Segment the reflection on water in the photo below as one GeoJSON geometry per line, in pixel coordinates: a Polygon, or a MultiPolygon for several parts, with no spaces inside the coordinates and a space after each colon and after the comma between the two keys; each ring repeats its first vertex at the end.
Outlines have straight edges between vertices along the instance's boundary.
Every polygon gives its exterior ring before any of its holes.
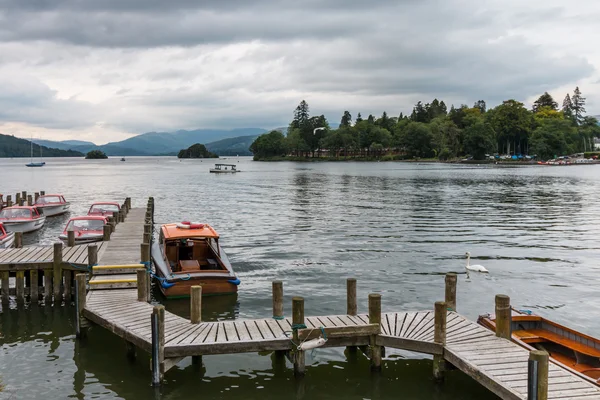
{"type": "MultiPolygon", "coordinates": [[[[255,163],[241,157],[240,174],[219,177],[208,173],[209,164],[191,160],[131,157],[128,161],[52,160],[45,168],[33,171],[12,160],[0,160],[2,193],[46,191],[62,193],[72,202],[70,216],[84,214],[92,201],[133,199],[134,206],[144,206],[147,195],[156,198],[156,222],[195,220],[211,223],[221,235],[221,242],[242,282],[237,296],[204,297],[202,319],[207,320],[271,317],[271,280],[284,280],[285,312],[289,316],[292,295],[305,296],[307,314],[337,314],[345,311],[345,278],[352,276],[358,278],[359,312],[365,312],[368,292],[383,293],[383,311],[429,309],[443,294],[443,276],[447,271],[464,272],[466,250],[471,252],[473,260],[491,270],[489,275],[472,274],[470,282],[459,276],[458,311],[472,318],[493,309],[493,294],[507,293],[516,307],[530,308],[543,315],[593,335],[600,333],[600,312],[600,294],[597,289],[600,225],[600,204],[595,198],[600,189],[599,166],[507,168],[389,163],[255,163]]],[[[147,355],[141,354],[133,364],[126,360],[123,342],[102,329],[93,328],[88,341],[76,342],[73,336],[73,308],[15,308],[0,314],[0,374],[10,390],[28,394],[24,398],[61,398],[188,399],[201,393],[208,398],[286,399],[290,398],[373,398],[460,399],[492,397],[474,382],[455,371],[441,387],[430,382],[431,362],[412,353],[390,352],[382,376],[371,376],[365,358],[348,359],[341,349],[319,349],[308,360],[308,376],[302,381],[294,380],[289,369],[274,368],[270,355],[249,354],[205,357],[205,372],[185,360],[167,375],[167,384],[157,394],[151,389],[147,355]]],[[[47,227],[33,235],[25,235],[25,243],[53,243],[70,215],[48,219],[47,227]]],[[[168,310],[188,318],[189,300],[174,300],[165,304],[168,310]]],[[[165,301],[155,289],[153,301],[165,301]]]]}

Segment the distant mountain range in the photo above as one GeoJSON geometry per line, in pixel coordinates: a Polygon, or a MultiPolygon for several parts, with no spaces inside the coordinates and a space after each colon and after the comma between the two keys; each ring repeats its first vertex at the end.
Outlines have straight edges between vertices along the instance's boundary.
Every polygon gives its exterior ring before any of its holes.
{"type": "Polygon", "coordinates": [[[34,142],[45,146],[63,150],[72,150],[84,153],[94,150],[100,150],[110,156],[140,156],[163,155],[175,155],[182,149],[187,148],[196,143],[204,144],[209,151],[222,155],[251,155],[248,149],[254,139],[268,130],[258,128],[243,128],[230,130],[202,129],[189,131],[181,130],[174,132],[149,132],[118,142],[114,142],[98,146],[91,142],[71,140],[58,142],[45,140],[34,140],[34,142]]]}

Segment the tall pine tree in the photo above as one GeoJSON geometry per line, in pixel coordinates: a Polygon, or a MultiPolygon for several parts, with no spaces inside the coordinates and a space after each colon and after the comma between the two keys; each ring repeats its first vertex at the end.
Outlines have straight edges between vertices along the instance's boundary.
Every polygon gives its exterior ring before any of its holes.
{"type": "Polygon", "coordinates": [[[573,103],[572,103],[570,95],[569,96],[568,92],[563,101],[562,110],[563,113],[566,119],[567,118],[572,119],[573,117],[573,103]]]}
{"type": "Polygon", "coordinates": [[[586,102],[586,98],[582,97],[581,92],[577,86],[571,99],[572,103],[572,109],[575,122],[579,125],[583,122],[584,115],[586,111],[584,107],[586,102]]]}
{"type": "Polygon", "coordinates": [[[548,92],[544,92],[533,104],[532,110],[535,114],[536,113],[543,107],[550,107],[551,109],[556,111],[558,108],[558,104],[548,92]]]}
{"type": "Polygon", "coordinates": [[[340,127],[350,127],[352,122],[352,118],[350,112],[345,110],[340,123],[340,127]]]}
{"type": "Polygon", "coordinates": [[[357,124],[362,121],[363,121],[363,119],[360,112],[359,112],[356,118],[356,119],[355,123],[357,124]]]}

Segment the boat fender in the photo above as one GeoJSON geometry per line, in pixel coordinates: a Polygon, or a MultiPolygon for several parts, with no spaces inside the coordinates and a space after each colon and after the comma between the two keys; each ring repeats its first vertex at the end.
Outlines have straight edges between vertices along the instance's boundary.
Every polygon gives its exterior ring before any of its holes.
{"type": "Polygon", "coordinates": [[[314,339],[307,341],[306,341],[300,344],[297,349],[300,351],[304,351],[314,349],[323,346],[326,342],[327,340],[323,338],[316,338],[318,339],[314,339]]]}
{"type": "Polygon", "coordinates": [[[171,287],[175,285],[175,283],[170,283],[165,280],[161,280],[161,286],[165,289],[171,288],[171,287]]]}
{"type": "Polygon", "coordinates": [[[240,284],[242,282],[238,279],[240,278],[237,278],[229,280],[227,282],[232,284],[236,285],[236,286],[240,284]]]}

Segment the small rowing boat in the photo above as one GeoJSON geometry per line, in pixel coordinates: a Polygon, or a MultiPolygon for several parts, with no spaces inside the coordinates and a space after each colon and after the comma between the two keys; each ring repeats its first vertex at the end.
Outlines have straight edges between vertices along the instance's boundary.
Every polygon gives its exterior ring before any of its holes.
{"type": "Polygon", "coordinates": [[[15,233],[13,232],[7,232],[2,223],[0,223],[0,249],[5,248],[9,248],[13,245],[15,237],[15,233]]]}
{"type": "Polygon", "coordinates": [[[39,197],[35,202],[35,207],[44,215],[48,217],[55,216],[63,214],[69,210],[70,203],[65,200],[64,196],[57,194],[53,194],[49,195],[43,195],[39,197]]]}
{"type": "Polygon", "coordinates": [[[90,208],[87,215],[106,216],[113,216],[113,213],[116,212],[118,213],[120,211],[120,207],[119,203],[115,202],[94,202],[90,208]]]}
{"type": "Polygon", "coordinates": [[[210,169],[211,174],[212,173],[233,173],[240,172],[235,164],[215,164],[215,167],[210,169]]]}
{"type": "Polygon", "coordinates": [[[75,244],[81,244],[101,241],[103,238],[103,234],[104,226],[107,222],[107,217],[101,216],[91,216],[72,217],[67,223],[63,232],[59,235],[59,239],[66,243],[68,242],[68,231],[74,231],[75,244]]]}
{"type": "MultiPolygon", "coordinates": [[[[525,310],[518,310],[512,309],[512,341],[530,350],[538,349],[547,351],[553,362],[566,368],[600,386],[600,339],[589,336],[554,322],[525,310]]],[[[495,317],[488,315],[478,317],[478,323],[494,332],[496,328],[495,317]]]]}
{"type": "Polygon", "coordinates": [[[0,213],[0,222],[3,223],[6,230],[13,232],[21,232],[26,233],[35,231],[43,227],[46,217],[39,213],[36,207],[30,206],[11,206],[13,207],[4,208],[0,213]]]}
{"type": "Polygon", "coordinates": [[[225,253],[219,243],[219,235],[210,225],[197,223],[183,222],[162,225],[158,240],[153,242],[151,250],[152,259],[156,270],[156,276],[160,283],[159,287],[162,293],[168,298],[180,298],[189,297],[191,286],[202,285],[202,295],[233,294],[237,292],[240,281],[235,275],[231,265],[225,253]]]}

